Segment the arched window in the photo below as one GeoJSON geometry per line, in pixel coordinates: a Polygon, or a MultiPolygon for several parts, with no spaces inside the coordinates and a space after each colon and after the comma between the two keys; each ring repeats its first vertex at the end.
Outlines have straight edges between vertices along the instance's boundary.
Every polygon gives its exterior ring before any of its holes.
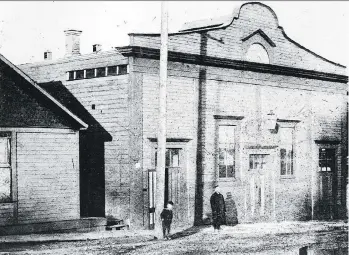
{"type": "Polygon", "coordinates": [[[256,43],[251,45],[246,54],[246,60],[252,62],[256,62],[269,64],[269,57],[267,52],[263,46],[260,44],[256,43]]]}

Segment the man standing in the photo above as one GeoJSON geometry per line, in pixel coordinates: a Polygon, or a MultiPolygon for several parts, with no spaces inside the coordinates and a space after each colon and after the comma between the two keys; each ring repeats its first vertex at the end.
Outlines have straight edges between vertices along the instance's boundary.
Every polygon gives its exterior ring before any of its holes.
{"type": "Polygon", "coordinates": [[[225,224],[225,214],[226,210],[224,198],[220,191],[220,189],[218,185],[215,186],[215,191],[212,195],[210,199],[211,206],[212,212],[212,219],[213,223],[214,231],[219,230],[220,230],[220,226],[223,224],[225,224]]]}

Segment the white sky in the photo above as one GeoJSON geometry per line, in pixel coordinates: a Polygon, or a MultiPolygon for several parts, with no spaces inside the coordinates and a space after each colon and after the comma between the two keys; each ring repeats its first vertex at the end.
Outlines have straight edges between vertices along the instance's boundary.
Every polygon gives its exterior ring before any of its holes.
{"type": "MultiPolygon", "coordinates": [[[[0,2],[0,53],[15,64],[43,61],[43,52],[48,49],[52,51],[54,59],[64,57],[65,40],[63,30],[68,29],[78,29],[83,31],[81,38],[81,53],[91,53],[93,44],[98,43],[102,44],[103,50],[107,50],[114,46],[123,46],[128,45],[128,32],[160,32],[160,1],[139,2],[83,1],[70,1],[54,2],[50,1],[32,2],[15,2],[0,2]]],[[[345,1],[340,2],[328,1],[308,1],[295,1],[291,2],[283,1],[265,1],[277,14],[279,22],[289,37],[306,47],[322,56],[340,64],[349,65],[348,51],[349,43],[349,3],[345,1]]],[[[180,1],[169,3],[169,31],[176,32],[185,22],[200,19],[231,14],[235,6],[242,3],[237,1],[180,1]]]]}

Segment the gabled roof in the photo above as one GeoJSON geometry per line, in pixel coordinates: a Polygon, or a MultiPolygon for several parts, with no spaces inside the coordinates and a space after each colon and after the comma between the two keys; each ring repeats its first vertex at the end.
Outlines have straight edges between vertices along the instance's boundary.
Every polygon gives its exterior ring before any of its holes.
{"type": "Polygon", "coordinates": [[[84,129],[85,129],[89,126],[69,110],[43,89],[33,80],[20,69],[12,63],[1,54],[0,55],[0,61],[1,61],[10,68],[14,71],[25,80],[26,80],[31,87],[36,90],[42,95],[48,99],[59,108],[70,118],[75,121],[78,125],[84,129]]]}

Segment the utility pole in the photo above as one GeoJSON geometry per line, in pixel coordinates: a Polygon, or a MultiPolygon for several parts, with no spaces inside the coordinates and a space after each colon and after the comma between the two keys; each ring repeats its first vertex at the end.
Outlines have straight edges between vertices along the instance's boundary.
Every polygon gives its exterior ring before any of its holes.
{"type": "Polygon", "coordinates": [[[155,221],[155,233],[158,238],[161,238],[162,232],[162,223],[160,218],[160,214],[164,206],[165,173],[165,165],[166,143],[166,104],[167,70],[168,48],[168,15],[167,2],[162,0],[161,5],[161,38],[160,61],[160,75],[159,98],[159,114],[158,137],[157,159],[156,174],[156,186],[155,221]]]}

